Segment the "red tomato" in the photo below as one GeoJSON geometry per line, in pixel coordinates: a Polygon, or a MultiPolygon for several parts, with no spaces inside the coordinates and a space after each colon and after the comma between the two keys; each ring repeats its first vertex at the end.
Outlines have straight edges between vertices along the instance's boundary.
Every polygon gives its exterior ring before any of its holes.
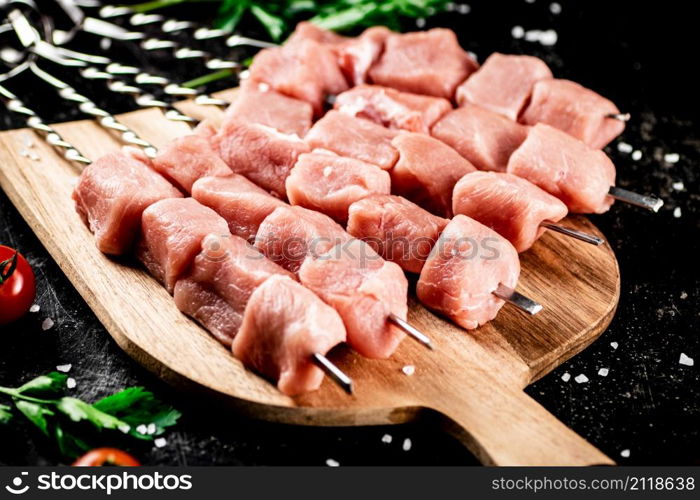
{"type": "Polygon", "coordinates": [[[36,294],[35,279],[32,269],[24,257],[16,251],[8,247],[0,245],[0,325],[10,323],[22,317],[29,309],[33,303],[36,294]]]}
{"type": "Polygon", "coordinates": [[[76,460],[72,465],[75,466],[101,466],[105,465],[120,466],[140,466],[140,464],[134,457],[123,451],[113,448],[98,448],[88,452],[76,460]]]}

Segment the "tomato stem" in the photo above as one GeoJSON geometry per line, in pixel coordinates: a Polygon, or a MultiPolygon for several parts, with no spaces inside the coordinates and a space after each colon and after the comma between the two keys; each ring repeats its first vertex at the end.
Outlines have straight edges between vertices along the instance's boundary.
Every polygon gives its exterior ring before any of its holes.
{"type": "Polygon", "coordinates": [[[15,251],[14,256],[0,263],[0,285],[2,284],[10,278],[14,272],[17,266],[19,252],[15,251]]]}

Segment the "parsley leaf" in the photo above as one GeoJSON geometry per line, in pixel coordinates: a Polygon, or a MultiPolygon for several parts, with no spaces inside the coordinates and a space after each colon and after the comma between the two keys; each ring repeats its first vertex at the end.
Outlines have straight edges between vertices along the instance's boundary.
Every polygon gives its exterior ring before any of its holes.
{"type": "Polygon", "coordinates": [[[60,395],[64,389],[68,376],[58,372],[51,372],[47,374],[40,376],[21,386],[17,390],[18,393],[36,398],[50,397],[60,395]]]}
{"type": "Polygon", "coordinates": [[[12,418],[13,418],[13,414],[11,412],[11,407],[4,405],[0,405],[0,424],[4,424],[9,423],[12,418]]]}
{"type": "Polygon", "coordinates": [[[152,436],[144,436],[134,430],[140,425],[156,424],[155,436],[163,433],[167,427],[175,425],[182,414],[169,406],[157,400],[152,393],[147,391],[142,387],[132,387],[96,402],[93,406],[98,409],[119,418],[132,427],[130,434],[136,437],[148,439],[152,436]]]}

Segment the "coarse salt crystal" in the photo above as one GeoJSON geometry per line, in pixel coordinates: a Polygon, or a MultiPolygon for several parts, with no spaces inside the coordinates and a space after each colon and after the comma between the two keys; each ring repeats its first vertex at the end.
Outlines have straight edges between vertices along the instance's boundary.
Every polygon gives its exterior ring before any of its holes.
{"type": "Polygon", "coordinates": [[[580,374],[576,376],[574,380],[578,383],[580,384],[588,382],[589,380],[587,376],[583,374],[580,374]]]}
{"type": "Polygon", "coordinates": [[[562,8],[560,4],[556,2],[554,2],[549,5],[550,12],[556,15],[560,14],[562,10],[562,8]]]}
{"type": "Polygon", "coordinates": [[[525,3],[532,4],[536,1],[534,0],[524,0],[527,2],[525,3]]]}
{"type": "Polygon", "coordinates": [[[47,318],[45,319],[44,319],[41,326],[42,330],[46,331],[50,329],[54,326],[54,322],[51,318],[47,318]]]}
{"type": "Polygon", "coordinates": [[[642,152],[639,150],[635,150],[632,154],[631,156],[632,160],[637,161],[641,159],[642,157],[642,152]]]}
{"type": "Polygon", "coordinates": [[[330,467],[339,467],[340,465],[341,464],[337,461],[333,459],[327,459],[326,461],[326,465],[330,467]]]}
{"type": "Polygon", "coordinates": [[[56,366],[57,371],[65,373],[67,373],[71,370],[72,366],[72,364],[62,364],[64,365],[60,365],[56,366]]]}
{"type": "Polygon", "coordinates": [[[664,155],[664,161],[668,163],[674,164],[678,162],[680,159],[680,155],[676,153],[668,153],[664,155]]]}
{"type": "Polygon", "coordinates": [[[617,349],[619,345],[618,342],[611,342],[610,345],[613,349],[617,349]]]}
{"type": "Polygon", "coordinates": [[[681,191],[684,190],[684,183],[681,181],[677,181],[672,184],[672,188],[677,191],[681,191]]]}
{"type": "Polygon", "coordinates": [[[524,36],[526,41],[537,42],[545,46],[551,46],[556,44],[558,39],[558,35],[556,31],[551,29],[547,30],[536,30],[538,29],[525,32],[524,36]]]}
{"type": "Polygon", "coordinates": [[[679,364],[687,366],[694,366],[694,359],[690,357],[683,353],[681,353],[679,361],[679,364]]]}
{"type": "Polygon", "coordinates": [[[77,385],[77,383],[75,379],[71,377],[72,378],[68,378],[66,382],[66,386],[68,389],[72,389],[76,387],[77,385]]]}
{"type": "Polygon", "coordinates": [[[512,28],[511,33],[512,37],[518,39],[522,38],[524,35],[524,30],[522,26],[517,25],[512,28]]]}
{"type": "Polygon", "coordinates": [[[561,376],[561,380],[565,382],[567,382],[569,381],[571,377],[570,373],[566,372],[561,376]]]}
{"type": "Polygon", "coordinates": [[[402,446],[403,451],[408,451],[411,449],[412,445],[411,439],[409,438],[405,438],[407,439],[404,439],[402,446]]]}
{"type": "Polygon", "coordinates": [[[157,427],[154,423],[150,423],[147,427],[147,434],[151,435],[156,433],[157,429],[157,427]]]}
{"type": "Polygon", "coordinates": [[[167,440],[164,438],[157,438],[159,439],[155,439],[154,443],[156,447],[161,448],[165,447],[167,444],[167,440]]]}
{"type": "Polygon", "coordinates": [[[426,23],[426,19],[421,17],[416,19],[416,25],[419,29],[425,27],[426,23]]]}
{"type": "Polygon", "coordinates": [[[624,458],[628,458],[630,455],[630,451],[629,449],[625,449],[620,452],[620,455],[624,458]]]}
{"type": "Polygon", "coordinates": [[[462,5],[458,5],[457,8],[458,13],[466,15],[467,14],[471,11],[471,9],[470,5],[466,4],[460,4],[462,5]]]}
{"type": "Polygon", "coordinates": [[[687,299],[688,295],[685,291],[683,292],[681,292],[680,297],[682,299],[687,299]]]}
{"type": "Polygon", "coordinates": [[[118,430],[125,434],[129,432],[130,432],[131,428],[128,424],[126,424],[118,426],[118,430]]]}
{"type": "Polygon", "coordinates": [[[40,310],[40,306],[38,304],[34,304],[30,307],[29,312],[34,313],[38,312],[40,310]]]}
{"type": "Polygon", "coordinates": [[[607,376],[609,373],[609,369],[607,368],[602,368],[598,371],[598,375],[600,376],[607,377],[607,376]]]}
{"type": "Polygon", "coordinates": [[[405,375],[410,376],[414,374],[415,372],[415,366],[413,365],[407,365],[402,368],[402,371],[405,375]]]}
{"type": "Polygon", "coordinates": [[[106,38],[102,38],[100,42],[100,47],[103,51],[107,51],[110,49],[111,45],[111,39],[104,37],[106,38]]]}
{"type": "Polygon", "coordinates": [[[633,146],[629,144],[624,142],[621,142],[617,144],[617,148],[619,152],[626,153],[632,153],[633,151],[633,146]]]}
{"type": "Polygon", "coordinates": [[[392,437],[390,434],[384,434],[382,437],[381,441],[386,444],[390,444],[391,443],[393,438],[392,437]]]}
{"type": "Polygon", "coordinates": [[[681,208],[680,207],[676,207],[673,212],[673,216],[676,218],[681,218],[682,214],[681,208]]]}
{"type": "Polygon", "coordinates": [[[147,434],[147,426],[144,424],[140,424],[136,429],[136,431],[140,434],[144,435],[147,434]]]}

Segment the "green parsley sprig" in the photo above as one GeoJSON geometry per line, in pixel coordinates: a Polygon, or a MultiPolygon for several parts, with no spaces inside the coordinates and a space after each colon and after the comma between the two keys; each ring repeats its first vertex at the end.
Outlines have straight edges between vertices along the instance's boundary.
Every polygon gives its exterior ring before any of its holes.
{"type": "MultiPolygon", "coordinates": [[[[91,404],[76,398],[65,396],[64,390],[68,376],[54,371],[36,378],[17,388],[0,387],[0,393],[10,397],[14,407],[0,403],[0,424],[10,424],[18,413],[22,415],[46,436],[55,440],[61,453],[67,457],[74,458],[94,447],[93,441],[107,438],[102,433],[112,432],[140,440],[151,441],[156,436],[163,434],[168,427],[175,425],[181,414],[173,408],[156,399],[153,394],[140,387],[128,388],[91,404]],[[156,427],[153,433],[142,433],[137,430],[141,426],[156,427]]],[[[114,439],[120,435],[113,434],[114,439]]]]}

